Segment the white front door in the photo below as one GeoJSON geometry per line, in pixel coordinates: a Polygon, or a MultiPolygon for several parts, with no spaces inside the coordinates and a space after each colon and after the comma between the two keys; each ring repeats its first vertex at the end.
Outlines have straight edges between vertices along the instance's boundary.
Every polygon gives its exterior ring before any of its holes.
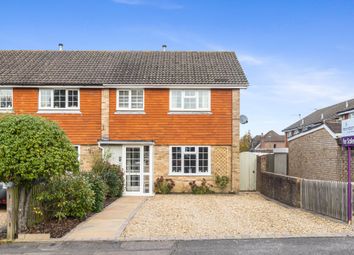
{"type": "Polygon", "coordinates": [[[152,194],[152,146],[143,146],[127,145],[123,147],[123,167],[125,174],[125,195],[139,195],[146,194],[144,195],[152,194]]]}

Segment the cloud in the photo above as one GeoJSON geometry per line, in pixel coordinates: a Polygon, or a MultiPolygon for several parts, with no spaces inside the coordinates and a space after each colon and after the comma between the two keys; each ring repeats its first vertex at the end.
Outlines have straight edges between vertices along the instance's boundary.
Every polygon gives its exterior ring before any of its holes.
{"type": "Polygon", "coordinates": [[[251,85],[247,90],[242,91],[241,96],[241,112],[249,117],[249,124],[240,126],[242,131],[250,129],[254,135],[272,129],[280,131],[299,119],[299,114],[306,116],[316,109],[324,107],[350,99],[354,97],[353,82],[353,73],[349,70],[345,70],[335,67],[307,62],[295,63],[294,59],[287,60],[272,56],[258,56],[251,54],[239,54],[239,56],[245,55],[249,57],[240,60],[244,68],[251,85]],[[254,59],[262,61],[252,65],[254,59]]]}
{"type": "Polygon", "coordinates": [[[114,0],[112,1],[118,4],[128,5],[135,6],[149,6],[161,9],[170,10],[174,10],[181,9],[184,7],[183,6],[179,4],[169,0],[114,0]]]}
{"type": "Polygon", "coordinates": [[[264,63],[264,62],[261,58],[250,55],[240,54],[238,54],[238,59],[242,64],[253,65],[260,65],[264,63]]]}

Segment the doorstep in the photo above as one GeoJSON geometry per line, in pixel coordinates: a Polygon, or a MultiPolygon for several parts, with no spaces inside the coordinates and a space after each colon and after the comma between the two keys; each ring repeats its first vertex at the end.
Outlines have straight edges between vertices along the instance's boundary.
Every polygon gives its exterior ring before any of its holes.
{"type": "Polygon", "coordinates": [[[118,240],[121,234],[124,230],[131,219],[137,212],[141,207],[145,201],[146,201],[147,197],[121,197],[107,207],[101,212],[96,214],[89,218],[85,221],[81,223],[59,240],[66,241],[88,241],[103,240],[107,241],[118,240]]]}

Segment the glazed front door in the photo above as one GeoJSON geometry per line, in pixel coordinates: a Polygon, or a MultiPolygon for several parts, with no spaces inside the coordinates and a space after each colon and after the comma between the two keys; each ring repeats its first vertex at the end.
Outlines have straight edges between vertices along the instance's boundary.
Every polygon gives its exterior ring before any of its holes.
{"type": "Polygon", "coordinates": [[[152,192],[151,155],[151,146],[127,146],[129,145],[123,147],[123,167],[125,171],[125,194],[132,195],[151,194],[152,192]]]}
{"type": "Polygon", "coordinates": [[[126,192],[140,192],[141,183],[142,161],[142,153],[141,148],[142,147],[138,146],[126,147],[125,150],[125,159],[126,187],[126,192]]]}

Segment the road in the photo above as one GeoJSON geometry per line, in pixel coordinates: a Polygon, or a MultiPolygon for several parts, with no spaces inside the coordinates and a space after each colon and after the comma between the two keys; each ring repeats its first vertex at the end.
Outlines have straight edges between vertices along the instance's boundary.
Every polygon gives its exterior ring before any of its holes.
{"type": "Polygon", "coordinates": [[[64,242],[42,243],[24,243],[2,244],[0,250],[0,255],[11,254],[29,254],[33,255],[40,254],[50,255],[55,254],[65,255],[68,254],[81,255],[83,254],[88,255],[92,254],[99,255],[131,255],[135,254],[154,255],[179,254],[203,254],[207,255],[216,254],[292,254],[319,254],[323,255],[330,254],[354,254],[354,237],[327,237],[325,238],[295,238],[273,239],[251,239],[229,240],[206,240],[184,241],[148,241],[126,242],[64,242]]]}

